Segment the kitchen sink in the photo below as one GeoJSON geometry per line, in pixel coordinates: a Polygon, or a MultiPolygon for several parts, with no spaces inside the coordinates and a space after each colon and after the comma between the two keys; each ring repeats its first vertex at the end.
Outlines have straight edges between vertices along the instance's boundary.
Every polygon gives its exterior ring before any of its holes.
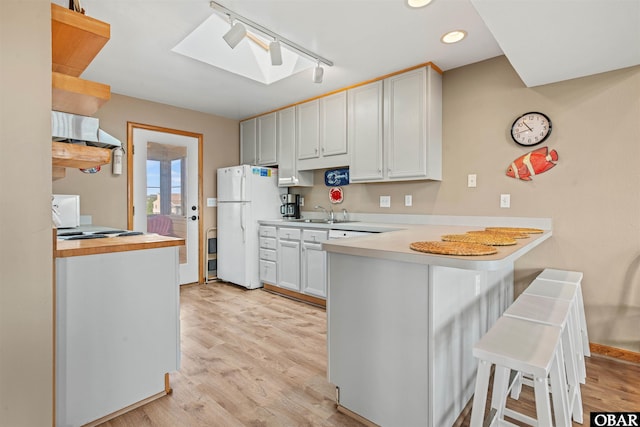
{"type": "Polygon", "coordinates": [[[300,218],[302,219],[289,219],[286,221],[297,222],[308,223],[329,224],[335,224],[350,223],[357,222],[359,221],[351,220],[346,220],[336,219],[332,220],[328,219],[304,219],[300,218]]]}

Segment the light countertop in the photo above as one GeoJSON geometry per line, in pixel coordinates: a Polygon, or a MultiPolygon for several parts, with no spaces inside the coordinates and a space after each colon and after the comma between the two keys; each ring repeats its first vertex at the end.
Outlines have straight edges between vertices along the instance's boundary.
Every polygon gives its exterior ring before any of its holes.
{"type": "Polygon", "coordinates": [[[58,258],[109,253],[148,249],[176,246],[181,246],[185,244],[185,240],[181,238],[163,236],[153,233],[149,233],[141,235],[99,238],[95,239],[79,240],[64,240],[55,238],[55,228],[54,231],[54,257],[58,258]]]}
{"type": "Polygon", "coordinates": [[[495,247],[499,251],[495,255],[473,256],[460,256],[429,254],[411,250],[409,244],[418,241],[441,241],[441,236],[447,234],[462,234],[472,230],[482,230],[487,226],[501,226],[540,227],[540,222],[526,220],[519,223],[504,221],[499,218],[491,218],[486,221],[482,218],[467,220],[460,220],[461,217],[452,217],[452,223],[458,224],[468,222],[474,225],[446,225],[447,218],[438,218],[438,223],[424,224],[383,223],[363,221],[347,222],[334,224],[295,222],[283,220],[260,221],[260,225],[272,225],[284,227],[369,231],[373,234],[343,239],[337,239],[323,242],[323,249],[329,253],[341,254],[367,257],[474,270],[497,270],[511,265],[519,258],[553,236],[549,226],[542,234],[532,234],[526,239],[516,239],[516,245],[495,247]]]}

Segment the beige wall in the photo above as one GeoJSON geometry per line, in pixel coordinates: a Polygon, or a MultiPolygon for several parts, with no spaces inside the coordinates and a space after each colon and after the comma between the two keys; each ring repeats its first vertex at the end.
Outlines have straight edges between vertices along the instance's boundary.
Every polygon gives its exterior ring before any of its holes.
{"type": "MultiPolygon", "coordinates": [[[[112,94],[111,100],[102,107],[96,115],[100,120],[100,128],[127,144],[127,121],[203,134],[203,204],[201,217],[203,221],[203,230],[215,226],[216,220],[215,214],[216,208],[206,208],[206,197],[216,197],[216,170],[220,167],[235,165],[239,163],[239,121],[120,95],[112,94]]],[[[81,215],[91,215],[94,224],[124,228],[127,224],[127,178],[126,169],[121,176],[112,175],[110,165],[105,165],[99,173],[90,175],[83,173],[76,169],[67,169],[67,177],[53,182],[53,192],[61,194],[79,194],[81,202],[81,215]]]]}
{"type": "Polygon", "coordinates": [[[51,98],[51,53],[50,2],[43,0],[24,1],[4,0],[0,3],[0,182],[0,198],[3,202],[0,212],[0,425],[16,427],[52,426],[53,348],[52,319],[53,314],[52,269],[51,178],[50,118],[51,98]]]}
{"type": "MultiPolygon", "coordinates": [[[[640,351],[640,334],[637,328],[640,318],[640,171],[637,165],[640,153],[640,66],[534,88],[525,87],[504,56],[490,60],[445,72],[443,82],[443,182],[412,182],[381,184],[361,184],[344,186],[345,200],[337,209],[344,207],[353,212],[548,217],[553,218],[554,236],[515,265],[518,291],[542,268],[551,267],[584,271],[583,287],[591,342],[640,351]],[[547,145],[559,153],[559,165],[529,182],[519,181],[505,176],[505,170],[514,159],[531,150],[514,144],[509,135],[510,124],[520,114],[531,110],[544,112],[552,118],[553,130],[547,145]],[[500,193],[511,193],[511,209],[499,209],[500,193]],[[470,172],[477,174],[478,188],[466,188],[467,176],[470,172]],[[378,208],[380,195],[391,195],[391,208],[378,208]],[[413,194],[413,207],[404,207],[404,194],[413,194]]],[[[306,210],[317,204],[329,206],[327,187],[322,184],[311,189],[295,191],[305,195],[306,210]]],[[[316,172],[315,183],[323,183],[323,176],[316,172]]]]}

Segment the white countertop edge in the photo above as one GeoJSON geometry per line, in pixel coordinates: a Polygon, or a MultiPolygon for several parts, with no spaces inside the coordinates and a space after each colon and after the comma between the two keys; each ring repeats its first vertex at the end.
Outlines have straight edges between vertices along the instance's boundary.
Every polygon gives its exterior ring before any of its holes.
{"type": "Polygon", "coordinates": [[[499,270],[514,264],[516,260],[532,250],[546,240],[552,236],[552,231],[547,231],[529,243],[501,258],[495,258],[500,255],[480,256],[456,256],[440,255],[416,252],[403,252],[343,245],[344,241],[342,239],[323,242],[322,248],[329,253],[333,253],[374,258],[404,262],[424,264],[480,271],[490,271],[499,270]]]}

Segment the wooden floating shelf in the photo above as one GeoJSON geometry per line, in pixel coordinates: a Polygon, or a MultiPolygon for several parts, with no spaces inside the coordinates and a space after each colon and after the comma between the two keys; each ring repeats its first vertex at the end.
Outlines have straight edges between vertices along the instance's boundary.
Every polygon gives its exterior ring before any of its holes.
{"type": "Polygon", "coordinates": [[[58,72],[76,77],[80,76],[110,38],[110,25],[106,23],[52,3],[51,7],[52,53],[52,71],[58,72]]]}
{"type": "Polygon", "coordinates": [[[81,145],[54,141],[52,144],[52,164],[54,168],[61,167],[66,167],[81,168],[85,169],[109,163],[111,160],[111,150],[104,148],[81,145]]]}
{"type": "Polygon", "coordinates": [[[52,72],[52,110],[87,116],[91,116],[96,113],[101,106],[110,100],[110,86],[55,72],[52,72]]]}

